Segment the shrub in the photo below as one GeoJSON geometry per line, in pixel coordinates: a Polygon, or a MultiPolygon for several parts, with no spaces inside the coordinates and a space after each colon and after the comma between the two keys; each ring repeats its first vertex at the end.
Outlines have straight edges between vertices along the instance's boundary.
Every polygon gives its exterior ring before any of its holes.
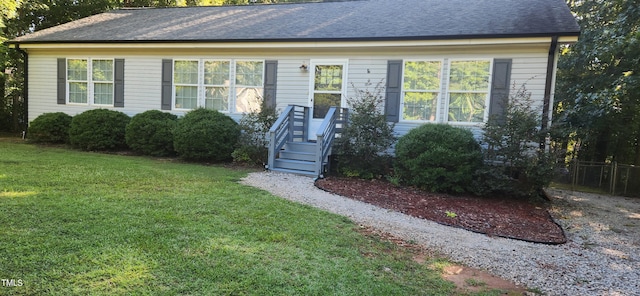
{"type": "Polygon", "coordinates": [[[49,143],[53,144],[60,143],[69,143],[69,130],[72,120],[72,116],[62,112],[57,112],[55,113],[43,113],[32,121],[28,128],[28,136],[30,141],[41,143],[49,143]]]}
{"type": "Polygon", "coordinates": [[[179,119],[173,133],[174,141],[174,147],[179,156],[185,159],[200,161],[210,161],[217,162],[230,160],[239,136],[240,130],[237,123],[229,117],[215,110],[203,109],[196,109],[187,113],[183,118],[179,119]]]}
{"type": "MultiPolygon", "coordinates": [[[[381,111],[384,106],[384,88],[381,81],[372,91],[356,89],[356,97],[348,99],[349,109],[349,122],[343,129],[341,137],[336,139],[335,146],[337,157],[338,172],[347,176],[358,177],[370,179],[377,176],[385,175],[388,171],[390,160],[388,152],[396,140],[393,131],[394,125],[387,122],[385,114],[381,111]]],[[[370,81],[365,85],[370,86],[370,81]]]]}
{"type": "Polygon", "coordinates": [[[530,94],[523,85],[519,89],[512,91],[512,95],[504,107],[504,113],[500,116],[492,116],[485,126],[483,139],[487,147],[485,153],[489,167],[484,168],[485,173],[490,170],[491,174],[480,174],[480,181],[476,186],[478,193],[504,193],[517,196],[536,197],[543,195],[542,189],[549,185],[553,177],[555,165],[555,155],[539,146],[540,141],[544,141],[549,131],[540,130],[541,119],[539,107],[534,109],[530,94]]]}
{"type": "Polygon", "coordinates": [[[125,129],[130,120],[129,116],[121,112],[107,109],[93,109],[84,112],[73,117],[69,131],[69,137],[71,145],[84,150],[95,151],[119,150],[127,147],[125,139],[125,129]]]}
{"type": "Polygon", "coordinates": [[[396,153],[395,172],[403,183],[436,192],[453,192],[458,193],[470,190],[469,186],[473,178],[473,173],[482,166],[482,156],[481,149],[470,131],[445,124],[426,124],[412,130],[400,138],[396,146],[396,153]]]}
{"type": "Polygon", "coordinates": [[[268,144],[267,133],[277,119],[275,108],[267,107],[263,102],[260,111],[254,110],[243,115],[239,122],[239,127],[241,131],[236,149],[232,152],[233,161],[235,162],[259,165],[263,165],[267,162],[268,154],[268,144]]]}
{"type": "Polygon", "coordinates": [[[167,156],[175,154],[173,146],[173,136],[172,132],[177,123],[177,116],[172,114],[156,110],[149,110],[134,116],[126,127],[126,132],[125,137],[127,145],[134,151],[147,155],[156,156],[167,156]]]}

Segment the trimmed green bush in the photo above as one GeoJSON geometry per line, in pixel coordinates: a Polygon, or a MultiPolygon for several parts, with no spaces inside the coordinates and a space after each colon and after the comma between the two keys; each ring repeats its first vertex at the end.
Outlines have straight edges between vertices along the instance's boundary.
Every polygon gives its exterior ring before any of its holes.
{"type": "Polygon", "coordinates": [[[400,138],[396,146],[396,160],[394,168],[396,174],[400,179],[402,183],[435,192],[442,192],[459,193],[468,191],[475,172],[482,166],[482,157],[481,148],[469,130],[455,127],[445,124],[426,124],[412,130],[400,138]]]}
{"type": "Polygon", "coordinates": [[[221,162],[231,160],[234,149],[240,134],[240,130],[237,123],[229,117],[215,110],[203,109],[196,109],[189,112],[182,118],[178,120],[178,123],[173,133],[174,139],[174,147],[179,156],[187,160],[221,162]]]}
{"type": "Polygon", "coordinates": [[[69,131],[69,137],[71,145],[82,150],[93,151],[110,151],[123,149],[127,147],[125,139],[125,133],[126,127],[131,118],[127,115],[121,112],[107,109],[93,109],[84,112],[73,117],[69,131]]]}
{"type": "Polygon", "coordinates": [[[173,146],[173,130],[177,124],[177,116],[173,114],[168,113],[157,110],[149,110],[134,116],[126,127],[126,132],[125,137],[127,145],[134,151],[147,155],[154,156],[169,156],[175,154],[173,146]]]}
{"type": "Polygon", "coordinates": [[[28,128],[28,136],[29,140],[38,143],[48,143],[52,144],[69,143],[69,130],[72,120],[72,116],[62,112],[57,112],[53,113],[43,113],[32,121],[28,128]]]}

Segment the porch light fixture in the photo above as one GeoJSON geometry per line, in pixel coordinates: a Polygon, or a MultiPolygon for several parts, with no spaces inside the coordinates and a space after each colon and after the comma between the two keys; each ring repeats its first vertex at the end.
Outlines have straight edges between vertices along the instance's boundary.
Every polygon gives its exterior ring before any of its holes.
{"type": "Polygon", "coordinates": [[[303,61],[301,66],[299,68],[301,71],[306,72],[308,70],[308,66],[307,66],[306,62],[303,61]]]}

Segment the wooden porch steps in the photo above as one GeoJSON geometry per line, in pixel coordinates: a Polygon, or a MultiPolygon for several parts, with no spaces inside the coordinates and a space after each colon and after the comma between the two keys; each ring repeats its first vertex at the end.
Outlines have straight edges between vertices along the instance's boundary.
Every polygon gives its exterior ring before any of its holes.
{"type": "Polygon", "coordinates": [[[270,170],[274,171],[298,174],[312,176],[317,176],[316,169],[316,143],[312,142],[287,142],[284,146],[282,150],[280,150],[270,170]]]}

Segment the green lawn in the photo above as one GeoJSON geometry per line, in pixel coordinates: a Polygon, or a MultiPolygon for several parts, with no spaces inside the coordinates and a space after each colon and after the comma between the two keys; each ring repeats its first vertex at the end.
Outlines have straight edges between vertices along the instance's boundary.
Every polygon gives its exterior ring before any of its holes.
{"type": "Polygon", "coordinates": [[[14,279],[18,287],[0,286],[0,295],[304,295],[452,295],[455,286],[441,279],[439,270],[430,262],[419,264],[411,261],[411,254],[390,243],[362,235],[348,219],[274,197],[269,193],[236,183],[247,171],[150,158],[89,153],[57,148],[35,146],[16,141],[0,140],[0,279],[14,279]]]}

